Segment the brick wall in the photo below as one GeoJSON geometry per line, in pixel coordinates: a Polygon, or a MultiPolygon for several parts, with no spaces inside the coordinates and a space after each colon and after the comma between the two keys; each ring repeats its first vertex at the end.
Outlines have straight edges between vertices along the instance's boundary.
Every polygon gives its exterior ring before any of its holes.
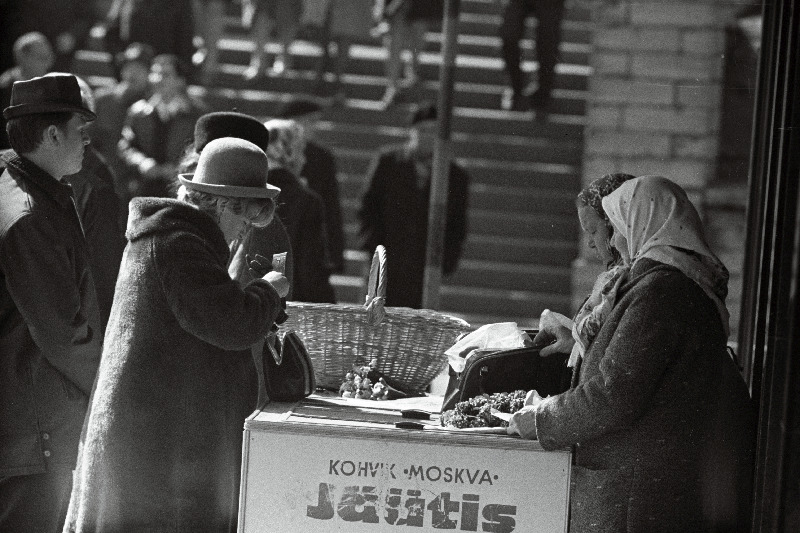
{"type": "MultiPolygon", "coordinates": [[[[729,183],[720,183],[718,177],[722,101],[726,83],[725,69],[726,29],[736,22],[742,3],[730,0],[674,1],[652,0],[628,1],[597,0],[593,5],[594,26],[592,63],[593,73],[590,79],[582,177],[584,185],[608,172],[624,172],[636,175],[662,174],[685,188],[704,218],[710,243],[732,272],[731,289],[728,304],[732,317],[731,340],[735,340],[741,296],[741,269],[743,257],[746,176],[725,175],[729,183]]],[[[602,268],[591,251],[581,244],[580,254],[573,266],[573,301],[575,310],[590,289],[592,282],[602,268]]],[[[751,120],[750,112],[739,120],[751,120]]]]}

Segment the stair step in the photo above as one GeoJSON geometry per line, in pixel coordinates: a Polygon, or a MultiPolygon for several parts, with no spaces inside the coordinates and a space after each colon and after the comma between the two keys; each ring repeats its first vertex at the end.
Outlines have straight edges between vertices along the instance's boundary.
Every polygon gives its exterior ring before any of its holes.
{"type": "MultiPolygon", "coordinates": [[[[280,78],[268,78],[254,82],[244,80],[242,76],[245,70],[245,65],[223,64],[220,69],[213,83],[216,85],[234,89],[260,89],[282,94],[299,94],[306,93],[316,85],[311,71],[292,71],[280,78]]],[[[501,110],[505,93],[509,90],[504,85],[459,82],[454,85],[453,105],[459,107],[501,110]]],[[[385,78],[381,75],[346,74],[342,76],[340,89],[348,98],[377,101],[381,100],[386,89],[385,78]]],[[[584,115],[586,106],[585,91],[563,88],[555,88],[552,94],[550,112],[555,114],[570,115],[584,115]]],[[[437,80],[424,81],[415,89],[401,92],[395,102],[409,104],[421,101],[436,101],[440,85],[437,80]]],[[[322,85],[322,93],[332,95],[337,91],[333,76],[328,72],[322,85]]]]}
{"type": "Polygon", "coordinates": [[[487,289],[472,287],[459,287],[442,285],[439,309],[444,312],[463,312],[502,316],[527,316],[538,317],[543,309],[568,309],[571,304],[569,288],[563,293],[543,293],[513,290],[509,291],[494,289],[487,289]]]}
{"type": "MultiPolygon", "coordinates": [[[[566,140],[557,142],[542,138],[520,138],[513,136],[484,135],[455,132],[451,138],[452,149],[455,157],[468,156],[476,158],[495,159],[503,158],[508,160],[568,164],[578,165],[580,161],[579,143],[566,140]]],[[[319,130],[316,137],[324,144],[335,150],[339,148],[353,147],[374,152],[387,145],[402,144],[407,137],[405,129],[381,127],[347,127],[341,125],[334,130],[319,130]]]]}
{"type": "MultiPolygon", "coordinates": [[[[470,192],[468,204],[470,208],[479,208],[493,210],[504,210],[512,212],[544,212],[562,215],[575,215],[575,195],[571,191],[555,190],[539,190],[528,187],[514,187],[481,183],[477,183],[473,181],[470,185],[470,192]]],[[[366,176],[350,176],[344,178],[340,176],[339,187],[340,198],[343,202],[348,201],[353,204],[341,207],[346,208],[358,209],[360,205],[360,200],[366,186],[366,176]]]]}
{"type": "Polygon", "coordinates": [[[456,285],[508,290],[519,290],[535,292],[557,292],[570,285],[571,271],[568,267],[559,267],[502,263],[491,260],[481,260],[466,258],[460,261],[457,270],[447,278],[447,285],[456,285]]]}
{"type": "MultiPolygon", "coordinates": [[[[507,85],[507,80],[503,70],[503,63],[498,54],[488,56],[459,53],[456,59],[455,81],[503,85],[507,85]]],[[[384,76],[387,51],[381,46],[355,45],[351,48],[345,71],[351,75],[369,75],[379,77],[384,76]]],[[[586,64],[583,57],[576,57],[574,62],[567,62],[563,56],[555,68],[556,72],[555,88],[586,90],[591,69],[586,64]]],[[[320,49],[312,43],[296,41],[290,49],[292,60],[292,70],[314,72],[318,67],[320,49]]],[[[220,63],[240,66],[243,70],[248,65],[253,45],[248,41],[223,40],[221,44],[220,63]]],[[[439,78],[442,56],[437,52],[420,52],[419,57],[419,76],[424,80],[433,80],[439,78]]],[[[520,64],[524,72],[535,72],[539,64],[531,60],[525,60],[520,64]]],[[[280,51],[279,45],[270,43],[265,47],[268,53],[273,54],[280,51]]],[[[268,78],[251,82],[253,84],[267,82],[268,78]]]]}
{"type": "Polygon", "coordinates": [[[536,239],[528,237],[504,237],[493,235],[481,235],[472,233],[467,236],[462,253],[462,257],[510,263],[517,263],[559,266],[569,266],[577,254],[577,248],[574,242],[559,241],[550,239],[536,239]]]}
{"type": "MultiPolygon", "coordinates": [[[[579,190],[578,169],[577,164],[562,164],[534,161],[509,161],[498,159],[471,157],[458,157],[456,161],[463,166],[470,175],[474,183],[489,183],[497,185],[526,186],[548,188],[558,188],[564,190],[574,190],[576,195],[579,190]]],[[[347,175],[365,175],[371,160],[375,155],[375,151],[346,147],[337,147],[335,151],[338,170],[347,175]]]]}

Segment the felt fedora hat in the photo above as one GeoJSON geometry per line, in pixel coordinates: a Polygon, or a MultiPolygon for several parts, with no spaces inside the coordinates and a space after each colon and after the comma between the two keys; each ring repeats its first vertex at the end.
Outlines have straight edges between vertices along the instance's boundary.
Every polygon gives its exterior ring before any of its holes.
{"type": "Polygon", "coordinates": [[[247,198],[275,198],[280,192],[279,188],[267,183],[268,161],[265,152],[254,144],[246,140],[232,137],[223,137],[209,142],[201,152],[195,172],[191,174],[179,174],[180,183],[190,189],[220,196],[247,198]]]}
{"type": "Polygon", "coordinates": [[[69,112],[81,114],[85,120],[92,121],[97,117],[91,110],[84,106],[79,85],[77,79],[72,74],[52,74],[23,81],[18,81],[13,84],[10,104],[3,112],[3,117],[7,120],[27,115],[58,112],[69,112]]]}
{"type": "Polygon", "coordinates": [[[269,142],[269,131],[262,122],[251,116],[237,112],[214,112],[203,115],[196,121],[194,131],[194,146],[196,153],[200,153],[211,140],[226,137],[233,137],[243,139],[251,142],[266,152],[269,142]]]}

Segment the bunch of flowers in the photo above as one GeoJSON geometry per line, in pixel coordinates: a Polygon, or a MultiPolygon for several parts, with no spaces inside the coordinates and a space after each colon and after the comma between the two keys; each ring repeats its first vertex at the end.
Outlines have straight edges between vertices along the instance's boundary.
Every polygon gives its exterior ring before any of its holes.
{"type": "Polygon", "coordinates": [[[377,359],[372,359],[368,365],[359,366],[354,365],[353,370],[347,373],[342,384],[339,389],[340,396],[347,398],[378,400],[389,400],[390,388],[377,371],[377,359]]]}
{"type": "Polygon", "coordinates": [[[508,423],[490,414],[492,408],[505,413],[514,413],[523,407],[526,393],[523,389],[512,392],[502,392],[489,395],[485,394],[477,396],[456,404],[454,409],[443,412],[440,419],[442,426],[451,427],[460,429],[474,427],[507,427],[508,423]]]}

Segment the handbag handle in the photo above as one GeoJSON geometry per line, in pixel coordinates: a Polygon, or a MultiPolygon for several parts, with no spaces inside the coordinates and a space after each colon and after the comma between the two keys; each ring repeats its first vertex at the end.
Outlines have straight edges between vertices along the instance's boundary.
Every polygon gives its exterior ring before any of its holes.
{"type": "Polygon", "coordinates": [[[385,309],[384,311],[387,278],[386,273],[386,251],[384,245],[378,245],[373,255],[370,270],[367,289],[367,293],[364,306],[366,309],[368,323],[373,326],[380,324],[385,316],[385,309]]]}

